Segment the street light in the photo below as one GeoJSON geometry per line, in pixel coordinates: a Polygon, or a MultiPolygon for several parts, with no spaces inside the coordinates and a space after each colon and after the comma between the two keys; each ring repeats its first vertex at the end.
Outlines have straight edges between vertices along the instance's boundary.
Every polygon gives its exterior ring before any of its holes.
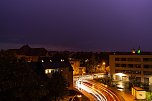
{"type": "Polygon", "coordinates": [[[102,65],[105,65],[107,63],[103,62],[102,65]]]}
{"type": "Polygon", "coordinates": [[[106,63],[104,62],[102,62],[102,69],[105,73],[106,71],[106,66],[105,68],[106,63]]]}

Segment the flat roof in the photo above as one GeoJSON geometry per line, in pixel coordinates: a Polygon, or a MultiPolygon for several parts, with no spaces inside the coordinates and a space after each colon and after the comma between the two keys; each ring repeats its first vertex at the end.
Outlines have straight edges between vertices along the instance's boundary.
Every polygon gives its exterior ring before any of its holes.
{"type": "Polygon", "coordinates": [[[132,87],[137,91],[146,91],[140,87],[132,87]]]}
{"type": "Polygon", "coordinates": [[[110,55],[152,55],[152,52],[141,52],[140,54],[129,52],[110,52],[109,56],[110,55]]]}

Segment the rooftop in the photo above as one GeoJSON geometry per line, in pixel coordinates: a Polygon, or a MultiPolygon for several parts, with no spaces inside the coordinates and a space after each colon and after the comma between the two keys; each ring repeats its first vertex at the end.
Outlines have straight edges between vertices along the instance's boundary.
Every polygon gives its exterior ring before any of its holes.
{"type": "Polygon", "coordinates": [[[62,57],[56,56],[52,57],[40,57],[39,60],[42,64],[45,69],[51,69],[64,68],[69,68],[70,71],[73,71],[72,67],[68,59],[62,57]]]}

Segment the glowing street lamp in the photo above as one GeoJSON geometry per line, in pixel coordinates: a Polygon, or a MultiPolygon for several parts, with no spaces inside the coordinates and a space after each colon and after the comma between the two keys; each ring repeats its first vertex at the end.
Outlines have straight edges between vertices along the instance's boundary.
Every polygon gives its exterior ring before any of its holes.
{"type": "Polygon", "coordinates": [[[105,65],[107,63],[103,62],[102,65],[105,65]]]}
{"type": "Polygon", "coordinates": [[[102,62],[102,69],[105,73],[106,71],[106,66],[105,68],[106,63],[104,62],[102,62]]]}

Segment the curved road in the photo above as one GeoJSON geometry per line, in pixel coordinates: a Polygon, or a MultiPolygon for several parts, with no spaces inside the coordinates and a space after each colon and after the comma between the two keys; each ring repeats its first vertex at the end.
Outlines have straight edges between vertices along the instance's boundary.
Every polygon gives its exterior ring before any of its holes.
{"type": "MultiPolygon", "coordinates": [[[[75,88],[77,89],[85,95],[92,101],[126,101],[118,94],[117,94],[108,88],[104,85],[93,80],[86,80],[83,76],[83,78],[81,77],[77,78],[79,77],[75,77],[74,80],[75,84],[75,88]]],[[[88,76],[87,77],[88,79],[88,76]]]]}
{"type": "Polygon", "coordinates": [[[94,88],[98,89],[102,94],[106,96],[107,100],[108,101],[125,101],[123,97],[109,89],[110,88],[106,88],[108,87],[98,82],[91,80],[87,82],[91,83],[90,84],[94,85],[94,88]]]}
{"type": "Polygon", "coordinates": [[[85,82],[81,82],[79,81],[76,85],[76,87],[74,88],[76,88],[82,93],[90,99],[90,101],[107,101],[106,97],[99,91],[96,89],[90,84],[85,82]],[[84,93],[85,92],[87,93],[84,93]]]}

